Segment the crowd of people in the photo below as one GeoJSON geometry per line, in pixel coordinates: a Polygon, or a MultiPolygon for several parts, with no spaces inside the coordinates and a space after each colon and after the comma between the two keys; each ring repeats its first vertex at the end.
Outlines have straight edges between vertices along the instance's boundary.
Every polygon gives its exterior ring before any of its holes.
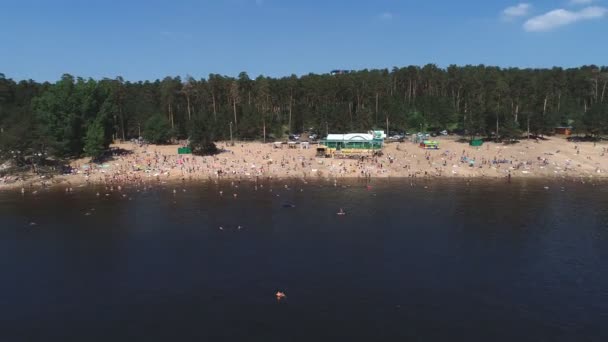
{"type": "MultiPolygon", "coordinates": [[[[559,144],[551,143],[536,144],[523,141],[517,145],[508,145],[488,143],[480,147],[473,147],[447,139],[441,141],[441,150],[426,150],[413,143],[400,143],[386,144],[381,155],[364,155],[348,158],[327,158],[317,157],[313,149],[276,148],[274,144],[253,143],[220,144],[220,153],[212,156],[196,156],[188,154],[178,154],[177,146],[146,145],[130,142],[115,145],[105,162],[93,163],[85,159],[74,161],[63,179],[71,184],[105,184],[111,186],[173,180],[195,180],[216,179],[329,178],[424,177],[503,177],[531,175],[541,177],[553,176],[564,177],[605,176],[608,165],[605,146],[590,143],[583,146],[561,140],[559,144]]],[[[19,182],[15,176],[4,176],[0,181],[5,184],[19,182]]],[[[40,185],[51,185],[50,179],[40,179],[40,185]]]]}

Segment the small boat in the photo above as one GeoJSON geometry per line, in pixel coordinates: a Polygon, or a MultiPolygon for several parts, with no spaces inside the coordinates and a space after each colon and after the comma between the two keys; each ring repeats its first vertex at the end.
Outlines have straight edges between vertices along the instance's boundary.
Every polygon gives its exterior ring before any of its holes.
{"type": "Polygon", "coordinates": [[[337,211],[336,215],[341,216],[347,215],[346,214],[346,212],[342,209],[344,208],[340,208],[338,212],[337,211]]]}

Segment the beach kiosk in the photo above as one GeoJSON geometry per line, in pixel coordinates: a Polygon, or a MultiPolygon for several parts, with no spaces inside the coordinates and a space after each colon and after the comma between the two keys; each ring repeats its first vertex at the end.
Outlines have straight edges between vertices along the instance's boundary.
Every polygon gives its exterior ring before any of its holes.
{"type": "Polygon", "coordinates": [[[562,126],[554,128],[555,134],[559,134],[567,136],[570,136],[572,133],[573,128],[570,126],[562,126]]]}
{"type": "Polygon", "coordinates": [[[420,143],[420,147],[424,148],[425,149],[435,149],[435,150],[439,149],[439,143],[436,141],[430,140],[426,140],[420,143]]]}
{"type": "Polygon", "coordinates": [[[477,147],[482,146],[483,144],[483,140],[481,139],[472,139],[470,143],[470,146],[477,147]]]}
{"type": "Polygon", "coordinates": [[[188,147],[179,147],[178,149],[178,153],[179,155],[186,154],[191,154],[192,152],[192,150],[188,147]]]}
{"type": "Polygon", "coordinates": [[[372,155],[381,152],[386,134],[382,131],[370,131],[366,133],[332,134],[328,134],[326,138],[320,142],[320,146],[325,147],[327,154],[334,156],[363,156],[372,155]]]}

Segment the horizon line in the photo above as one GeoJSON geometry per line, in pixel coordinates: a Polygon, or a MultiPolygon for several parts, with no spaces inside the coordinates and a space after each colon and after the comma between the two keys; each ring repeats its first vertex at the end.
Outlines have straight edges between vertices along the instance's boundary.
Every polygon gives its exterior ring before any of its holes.
{"type": "Polygon", "coordinates": [[[342,71],[342,74],[355,73],[367,71],[388,71],[390,74],[395,69],[406,69],[410,67],[416,67],[421,69],[430,65],[434,66],[444,71],[453,66],[460,68],[469,67],[482,67],[497,68],[503,70],[544,70],[561,69],[566,70],[579,69],[587,67],[594,67],[598,69],[608,68],[608,64],[604,65],[598,64],[583,64],[576,66],[561,66],[557,65],[538,67],[528,66],[524,67],[520,66],[504,66],[481,63],[475,64],[455,64],[441,65],[437,63],[427,63],[425,64],[412,64],[400,66],[384,67],[382,68],[378,67],[354,69],[348,68],[334,68],[322,73],[313,71],[306,73],[292,73],[288,75],[284,74],[279,76],[275,75],[270,75],[258,74],[254,77],[244,70],[239,72],[234,76],[226,74],[210,72],[205,76],[197,78],[188,73],[184,75],[173,75],[169,74],[160,78],[132,79],[119,75],[111,77],[105,76],[100,77],[88,76],[83,76],[66,72],[63,73],[53,80],[45,80],[41,81],[33,78],[24,78],[12,77],[8,74],[0,71],[0,75],[3,75],[7,79],[18,82],[27,81],[33,81],[37,83],[52,83],[60,80],[63,76],[68,75],[74,77],[75,79],[94,80],[98,81],[107,79],[114,80],[120,77],[126,82],[136,83],[143,82],[153,82],[160,81],[167,77],[179,77],[183,79],[190,77],[197,81],[204,80],[208,80],[210,75],[218,75],[222,77],[237,79],[240,73],[246,73],[252,81],[261,76],[265,78],[278,79],[288,78],[294,76],[301,78],[307,76],[318,76],[329,75],[336,71],[342,71]]]}

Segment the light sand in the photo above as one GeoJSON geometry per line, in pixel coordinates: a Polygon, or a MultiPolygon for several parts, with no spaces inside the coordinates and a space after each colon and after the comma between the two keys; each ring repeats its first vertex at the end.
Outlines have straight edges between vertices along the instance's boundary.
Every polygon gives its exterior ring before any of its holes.
{"type": "Polygon", "coordinates": [[[203,157],[177,154],[177,145],[160,146],[156,145],[141,146],[131,143],[116,144],[111,147],[123,149],[128,154],[116,155],[103,164],[92,164],[86,159],[75,160],[71,164],[75,171],[71,175],[56,176],[52,180],[36,178],[18,182],[0,182],[0,188],[18,188],[26,185],[32,187],[62,184],[68,188],[89,183],[111,185],[186,180],[203,180],[223,178],[236,179],[263,179],[300,178],[309,179],[411,177],[505,178],[510,174],[512,178],[599,178],[608,177],[608,143],[572,143],[561,137],[554,137],[539,142],[523,140],[519,143],[511,145],[486,143],[481,147],[472,147],[451,137],[436,138],[440,144],[440,150],[425,150],[410,142],[388,143],[385,147],[383,156],[364,160],[340,158],[316,158],[316,145],[311,145],[309,149],[291,149],[286,145],[278,149],[274,145],[257,142],[236,143],[234,147],[222,142],[217,146],[225,151],[217,155],[203,157]]]}

